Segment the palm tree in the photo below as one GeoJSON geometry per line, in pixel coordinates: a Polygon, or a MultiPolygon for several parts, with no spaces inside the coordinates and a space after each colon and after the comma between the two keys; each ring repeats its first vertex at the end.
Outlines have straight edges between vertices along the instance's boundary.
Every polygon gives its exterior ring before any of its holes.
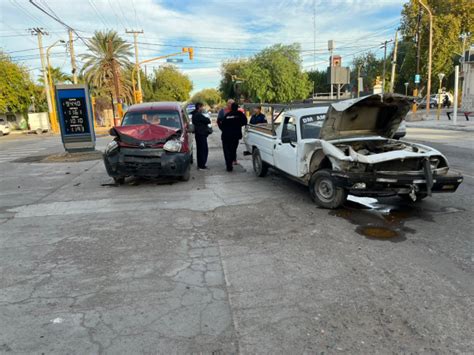
{"type": "MultiPolygon", "coordinates": [[[[51,74],[51,78],[53,82],[53,85],[56,84],[72,83],[72,76],[68,74],[63,72],[60,67],[56,67],[50,66],[49,70],[51,74]]],[[[41,83],[43,83],[44,82],[44,78],[42,73],[37,80],[41,83]]]]}
{"type": "Polygon", "coordinates": [[[130,64],[129,58],[132,54],[131,50],[132,46],[118,36],[117,31],[96,31],[93,37],[88,41],[89,53],[80,56],[85,62],[82,68],[81,73],[89,84],[101,91],[105,91],[112,94],[117,101],[122,93],[126,93],[125,82],[123,72],[130,64]]]}

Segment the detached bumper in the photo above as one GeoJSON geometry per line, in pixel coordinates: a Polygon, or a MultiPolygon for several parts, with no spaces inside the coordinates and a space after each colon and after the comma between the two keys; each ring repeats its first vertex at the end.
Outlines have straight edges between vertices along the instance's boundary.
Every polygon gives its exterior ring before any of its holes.
{"type": "Polygon", "coordinates": [[[107,172],[111,177],[132,176],[150,177],[169,176],[176,177],[184,175],[190,164],[191,160],[191,153],[172,153],[159,149],[131,149],[123,148],[119,151],[115,151],[109,154],[103,154],[104,162],[107,172]]]}
{"type": "Polygon", "coordinates": [[[373,173],[349,173],[333,171],[332,175],[338,185],[347,189],[352,195],[367,196],[385,196],[411,193],[412,191],[429,194],[434,193],[440,193],[455,192],[458,187],[462,182],[463,178],[461,174],[450,172],[440,175],[435,174],[427,176],[423,174],[415,175],[400,175],[373,173]]]}

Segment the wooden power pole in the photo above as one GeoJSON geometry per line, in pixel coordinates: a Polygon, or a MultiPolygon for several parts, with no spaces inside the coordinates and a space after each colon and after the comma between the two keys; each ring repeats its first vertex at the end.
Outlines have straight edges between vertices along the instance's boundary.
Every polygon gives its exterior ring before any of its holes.
{"type": "Polygon", "coordinates": [[[76,84],[77,84],[77,68],[76,64],[74,48],[73,39],[73,33],[72,29],[70,29],[68,30],[69,36],[69,46],[71,58],[71,63],[73,79],[73,83],[76,84]]]}
{"type": "Polygon", "coordinates": [[[394,54],[393,52],[392,68],[390,86],[390,92],[393,93],[394,91],[394,87],[396,67],[397,56],[398,40],[398,31],[395,32],[394,54]]]}
{"type": "Polygon", "coordinates": [[[43,48],[42,37],[44,35],[49,35],[41,28],[31,28],[30,30],[32,35],[36,35],[38,39],[38,43],[40,55],[40,59],[42,68],[44,85],[47,100],[48,110],[51,120],[51,116],[53,112],[52,102],[50,89],[49,85],[48,74],[47,76],[48,71],[46,67],[46,62],[43,48]]]}

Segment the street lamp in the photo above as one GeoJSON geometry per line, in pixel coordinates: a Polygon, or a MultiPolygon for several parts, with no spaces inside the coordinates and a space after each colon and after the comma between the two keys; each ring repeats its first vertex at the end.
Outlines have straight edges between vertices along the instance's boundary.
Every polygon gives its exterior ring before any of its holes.
{"type": "Polygon", "coordinates": [[[429,17],[429,38],[428,59],[428,65],[427,96],[426,94],[427,100],[426,112],[428,116],[429,114],[430,110],[429,99],[430,101],[431,91],[431,79],[432,57],[432,51],[433,23],[433,17],[432,13],[427,5],[422,2],[422,0],[418,0],[419,3],[425,8],[428,13],[429,17]]]}
{"type": "Polygon", "coordinates": [[[438,105],[437,116],[437,120],[441,119],[440,118],[441,104],[442,84],[442,81],[445,75],[444,73],[439,73],[438,75],[439,81],[438,98],[438,105]]]}
{"type": "Polygon", "coordinates": [[[408,89],[409,83],[410,82],[406,82],[404,83],[405,87],[405,96],[407,96],[408,89]]]}
{"type": "Polygon", "coordinates": [[[53,111],[52,109],[51,122],[51,127],[53,131],[53,132],[58,133],[59,131],[59,127],[56,114],[56,105],[54,91],[53,86],[53,82],[51,74],[51,67],[49,53],[50,55],[50,50],[59,43],[65,44],[65,40],[57,40],[57,41],[47,48],[46,53],[47,62],[48,78],[48,83],[45,83],[45,85],[48,85],[50,89],[51,100],[53,111]]]}

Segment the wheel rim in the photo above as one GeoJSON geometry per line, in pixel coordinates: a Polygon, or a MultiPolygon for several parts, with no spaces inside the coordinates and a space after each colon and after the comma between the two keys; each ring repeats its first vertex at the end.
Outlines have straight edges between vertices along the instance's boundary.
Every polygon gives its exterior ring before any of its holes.
{"type": "Polygon", "coordinates": [[[333,182],[330,179],[326,178],[320,178],[316,183],[316,187],[315,191],[319,199],[326,202],[330,202],[334,198],[335,190],[333,182]]]}
{"type": "Polygon", "coordinates": [[[259,174],[261,172],[261,168],[262,164],[260,156],[258,153],[255,153],[254,155],[253,164],[255,173],[259,174]]]}

